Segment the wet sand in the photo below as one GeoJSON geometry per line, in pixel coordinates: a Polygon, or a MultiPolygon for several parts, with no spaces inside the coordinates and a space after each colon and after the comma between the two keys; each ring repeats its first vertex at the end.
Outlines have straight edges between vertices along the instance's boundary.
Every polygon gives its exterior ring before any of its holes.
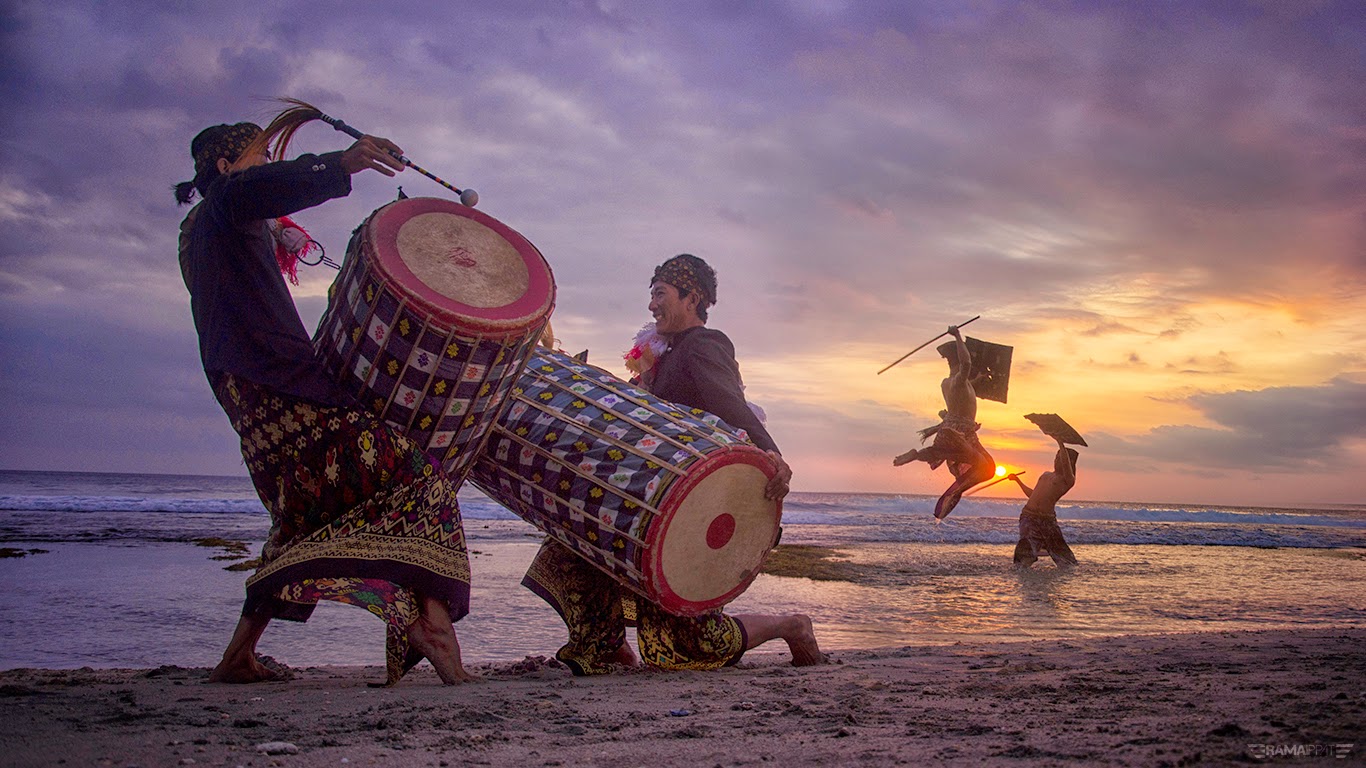
{"type": "Polygon", "coordinates": [[[242,686],[206,683],[207,669],[168,667],[150,670],[11,670],[0,673],[0,744],[6,765],[212,766],[502,765],[721,766],[744,765],[1056,764],[1165,765],[1272,763],[1317,758],[1333,765],[1362,764],[1366,749],[1366,629],[1228,632],[999,643],[981,642],[837,652],[829,665],[796,670],[776,654],[753,652],[737,667],[706,673],[627,672],[598,678],[574,678],[558,663],[534,656],[515,663],[472,665],[484,682],[445,688],[425,663],[393,689],[367,687],[384,676],[380,666],[296,668],[289,682],[242,686]]]}

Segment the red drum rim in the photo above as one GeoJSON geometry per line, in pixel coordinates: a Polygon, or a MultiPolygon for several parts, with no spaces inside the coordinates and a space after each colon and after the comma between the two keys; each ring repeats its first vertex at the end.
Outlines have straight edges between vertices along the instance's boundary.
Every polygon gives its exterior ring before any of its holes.
{"type": "Polygon", "coordinates": [[[372,243],[373,266],[392,281],[400,285],[419,307],[440,321],[487,334],[505,335],[522,334],[544,321],[553,308],[555,295],[553,276],[543,255],[529,240],[502,222],[480,211],[446,199],[421,197],[399,200],[380,208],[370,217],[368,238],[372,243]],[[399,231],[408,220],[425,213],[442,213],[468,218],[492,230],[513,247],[525,264],[528,275],[528,285],[520,298],[505,305],[494,307],[473,306],[437,292],[417,277],[398,254],[399,231]]]}
{"type": "MultiPolygon", "coordinates": [[[[741,468],[746,466],[756,468],[767,481],[777,473],[772,460],[764,451],[750,445],[737,445],[709,455],[686,469],[686,475],[680,478],[668,490],[659,507],[661,519],[652,525],[646,541],[646,562],[641,563],[644,589],[667,611],[679,615],[697,615],[725,605],[743,593],[757,576],[777,534],[781,520],[782,500],[763,503],[774,505],[772,533],[768,539],[752,545],[737,554],[754,561],[733,587],[722,594],[703,599],[694,599],[681,595],[672,588],[664,571],[666,556],[665,544],[670,529],[678,519],[677,514],[695,488],[717,471],[729,467],[741,468]]],[[[713,549],[722,549],[735,533],[734,517],[723,510],[708,521],[705,533],[706,545],[713,549]]]]}

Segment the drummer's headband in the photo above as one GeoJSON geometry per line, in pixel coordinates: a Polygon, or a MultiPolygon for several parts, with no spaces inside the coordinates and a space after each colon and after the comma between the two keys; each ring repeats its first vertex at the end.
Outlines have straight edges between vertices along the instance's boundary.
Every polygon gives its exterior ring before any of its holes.
{"type": "Polygon", "coordinates": [[[673,285],[683,295],[696,291],[701,299],[699,306],[703,309],[717,303],[717,285],[715,271],[703,260],[690,254],[681,254],[668,260],[656,268],[650,284],[664,282],[673,285]]]}
{"type": "Polygon", "coordinates": [[[220,125],[209,128],[201,132],[192,143],[192,154],[194,159],[196,176],[202,175],[209,169],[216,169],[217,159],[226,158],[231,163],[235,162],[246,148],[262,133],[262,129],[254,123],[243,122],[233,125],[220,125]]]}
{"type": "Polygon", "coordinates": [[[225,158],[234,163],[243,153],[262,133],[262,129],[254,123],[244,122],[233,125],[223,124],[204,129],[192,140],[191,151],[195,169],[194,180],[176,185],[176,199],[183,204],[190,202],[194,191],[204,194],[209,184],[218,177],[217,160],[225,158]]]}

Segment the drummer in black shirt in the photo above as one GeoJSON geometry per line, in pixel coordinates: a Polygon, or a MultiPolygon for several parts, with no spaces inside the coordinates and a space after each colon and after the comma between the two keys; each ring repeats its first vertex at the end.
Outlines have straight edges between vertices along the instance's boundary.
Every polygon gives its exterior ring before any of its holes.
{"type": "Polygon", "coordinates": [[[282,676],[256,658],[256,644],[272,618],[306,621],[320,598],[357,605],[376,613],[386,622],[387,683],[393,684],[425,657],[447,684],[468,680],[452,624],[469,610],[469,563],[456,498],[457,487],[417,445],[344,397],[319,363],[280,270],[272,220],[351,193],[350,175],[372,168],[391,177],[403,168],[400,149],[387,139],[365,136],[345,151],[272,162],[266,147],[279,128],[240,123],[206,128],[190,144],[196,177],[176,186],[176,201],[187,205],[197,192],[203,199],[182,223],[180,263],[188,290],[206,378],[241,440],[242,456],[272,523],[259,570],[248,579],[245,604],[233,637],[209,680],[248,684],[282,676]]]}

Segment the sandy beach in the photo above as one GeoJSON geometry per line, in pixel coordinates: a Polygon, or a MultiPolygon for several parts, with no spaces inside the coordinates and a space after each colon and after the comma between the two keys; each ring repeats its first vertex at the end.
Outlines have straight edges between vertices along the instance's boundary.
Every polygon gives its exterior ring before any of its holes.
{"type": "Polygon", "coordinates": [[[1366,629],[1228,632],[897,648],[834,653],[830,665],[796,670],[779,655],[753,652],[736,668],[708,673],[630,672],[576,680],[558,663],[534,656],[517,663],[473,665],[483,683],[444,687],[425,663],[393,689],[368,687],[383,677],[380,667],[295,668],[291,681],[250,686],[208,684],[207,669],[73,670],[14,669],[0,673],[0,743],[7,765],[212,766],[465,765],[841,765],[1078,763],[1147,766],[1326,760],[1333,764],[1362,764],[1366,749],[1366,629]]]}
{"type": "Polygon", "coordinates": [[[624,672],[600,678],[576,678],[548,657],[565,639],[563,622],[519,581],[540,543],[535,530],[476,497],[465,504],[474,578],[471,613],[456,625],[468,665],[484,682],[445,688],[425,663],[393,689],[369,687],[383,678],[381,622],[355,607],[323,604],[309,623],[275,622],[259,646],[293,673],[287,682],[238,687],[205,682],[240,611],[244,574],[230,568],[258,549],[266,520],[249,484],[201,478],[30,474],[10,477],[9,510],[0,508],[0,534],[25,556],[0,559],[0,751],[1,766],[509,766],[956,765],[1226,765],[1256,763],[1366,764],[1366,630],[1362,511],[1162,508],[1095,502],[1069,508],[1066,525],[1082,565],[1016,570],[1009,559],[1018,530],[1011,513],[974,500],[943,525],[930,523],[931,498],[857,494],[794,494],[785,512],[785,537],[751,587],[726,609],[733,613],[808,613],[832,664],[793,669],[772,643],[751,652],[739,666],[710,673],[624,672]]]}

